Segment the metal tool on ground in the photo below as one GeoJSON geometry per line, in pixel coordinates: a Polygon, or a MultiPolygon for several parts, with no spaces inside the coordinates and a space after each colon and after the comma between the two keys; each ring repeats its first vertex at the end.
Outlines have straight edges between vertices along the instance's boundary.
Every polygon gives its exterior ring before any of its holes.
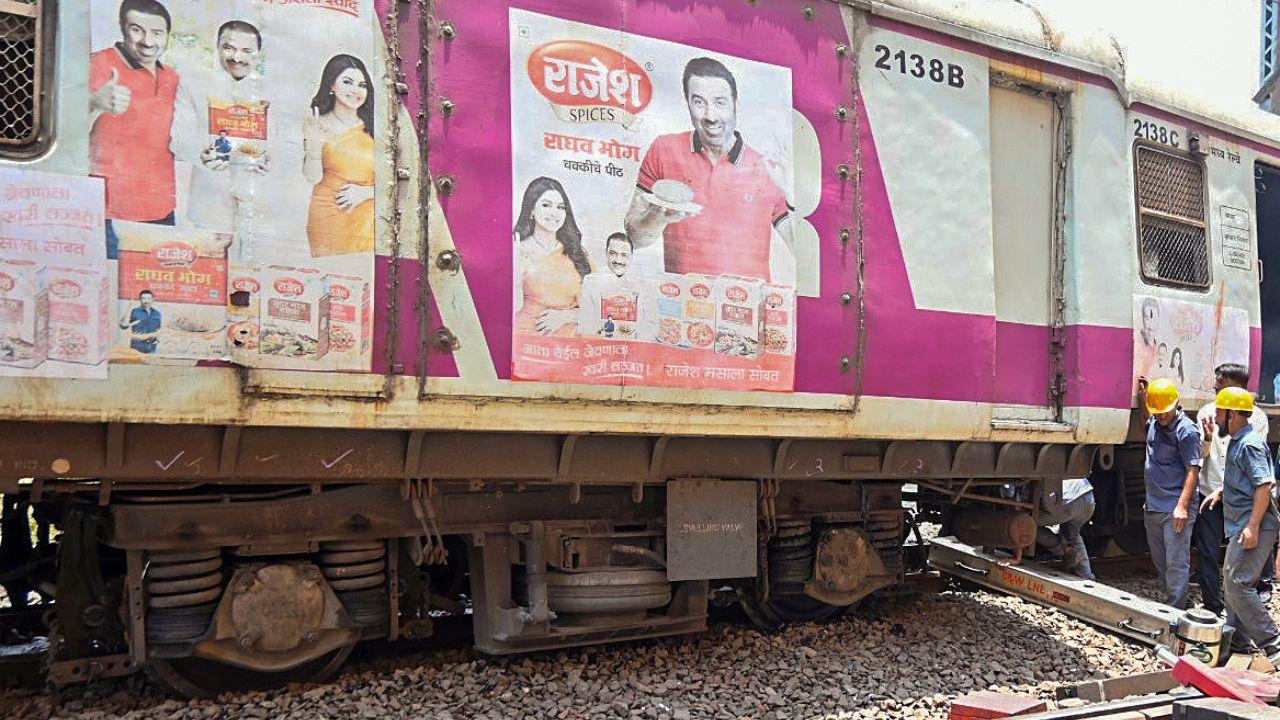
{"type": "Polygon", "coordinates": [[[1175,656],[1190,655],[1210,666],[1217,666],[1223,658],[1224,623],[1217,615],[1207,610],[1198,608],[1185,611],[1180,615],[1175,624],[1172,651],[1175,656]]]}
{"type": "Polygon", "coordinates": [[[1095,581],[1090,581],[1031,562],[1012,566],[953,537],[939,537],[930,542],[929,566],[954,577],[1055,608],[1067,614],[1155,647],[1171,647],[1177,639],[1174,628],[1181,615],[1180,611],[1170,606],[1144,599],[1095,581]]]}

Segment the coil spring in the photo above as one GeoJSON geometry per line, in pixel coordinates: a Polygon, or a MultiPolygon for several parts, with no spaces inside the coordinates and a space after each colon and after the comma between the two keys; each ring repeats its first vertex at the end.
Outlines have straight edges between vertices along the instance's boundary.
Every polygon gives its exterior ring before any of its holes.
{"type": "Polygon", "coordinates": [[[896,574],[903,568],[903,558],[900,549],[902,542],[905,517],[903,512],[895,512],[891,514],[879,513],[869,514],[864,525],[864,530],[879,554],[887,569],[896,574]]]}
{"type": "Polygon", "coordinates": [[[363,542],[351,541],[322,543],[319,559],[322,573],[355,623],[363,625],[381,624],[386,621],[389,608],[386,593],[386,544],[382,541],[363,542]]]}
{"type": "Polygon", "coordinates": [[[222,558],[220,549],[198,551],[162,551],[149,553],[149,561],[145,574],[148,612],[146,626],[148,641],[155,643],[185,642],[198,638],[206,633],[223,589],[222,558]]]}
{"type": "Polygon", "coordinates": [[[776,532],[768,544],[769,577],[773,591],[782,594],[803,593],[803,585],[811,576],[814,554],[811,529],[811,525],[808,519],[778,519],[776,532]]]}
{"type": "Polygon", "coordinates": [[[219,549],[205,551],[183,552],[151,552],[145,578],[148,598],[148,607],[155,609],[165,609],[187,607],[204,604],[217,600],[222,592],[222,557],[219,549]]]}

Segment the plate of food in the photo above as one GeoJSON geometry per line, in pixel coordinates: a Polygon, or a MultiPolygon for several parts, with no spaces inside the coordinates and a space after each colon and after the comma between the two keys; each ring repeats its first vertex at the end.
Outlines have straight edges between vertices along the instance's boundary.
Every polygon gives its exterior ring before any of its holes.
{"type": "Polygon", "coordinates": [[[676,180],[664,179],[655,182],[650,192],[642,195],[651,204],[662,209],[676,211],[692,215],[700,213],[702,206],[693,202],[694,194],[693,190],[686,184],[676,180]]]}

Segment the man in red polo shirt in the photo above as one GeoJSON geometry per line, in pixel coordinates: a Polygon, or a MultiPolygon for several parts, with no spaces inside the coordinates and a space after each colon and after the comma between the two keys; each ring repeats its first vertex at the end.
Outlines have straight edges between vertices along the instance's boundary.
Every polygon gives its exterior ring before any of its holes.
{"type": "Polygon", "coordinates": [[[176,185],[173,154],[168,149],[179,73],[161,63],[169,41],[171,19],[166,7],[156,0],[123,0],[118,9],[122,40],[90,55],[91,173],[106,180],[106,237],[108,258],[118,257],[118,241],[111,219],[174,225],[176,185]]]}
{"type": "Polygon", "coordinates": [[[674,273],[727,274],[770,280],[770,251],[775,228],[789,248],[791,244],[790,212],[784,192],[770,174],[763,155],[747,145],[736,129],[737,89],[735,78],[720,61],[704,57],[691,60],[683,72],[683,88],[693,130],[656,137],[642,161],[633,198],[625,219],[626,231],[638,249],[663,240],[665,270],[674,273]],[[692,189],[692,200],[700,209],[665,196],[661,180],[674,180],[692,189]]]}

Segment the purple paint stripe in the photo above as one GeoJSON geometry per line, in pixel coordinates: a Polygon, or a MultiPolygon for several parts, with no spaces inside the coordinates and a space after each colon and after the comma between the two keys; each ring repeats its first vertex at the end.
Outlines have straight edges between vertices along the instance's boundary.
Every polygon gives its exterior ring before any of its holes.
{"type": "Polygon", "coordinates": [[[1124,328],[1088,325],[1068,326],[1065,331],[1064,371],[1067,379],[1065,405],[1072,407],[1092,407],[1126,409],[1132,407],[1133,352],[1133,334],[1131,328],[1124,328]]]}
{"type": "Polygon", "coordinates": [[[994,355],[995,377],[993,402],[1005,404],[1042,405],[1048,403],[1050,382],[1049,363],[1049,348],[1050,332],[1047,326],[997,321],[995,335],[995,351],[994,355]]]}

